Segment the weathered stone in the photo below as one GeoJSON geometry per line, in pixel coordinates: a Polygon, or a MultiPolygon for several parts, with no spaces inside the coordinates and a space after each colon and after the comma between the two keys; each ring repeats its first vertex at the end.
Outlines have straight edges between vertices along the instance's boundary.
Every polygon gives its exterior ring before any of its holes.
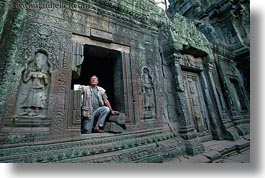
{"type": "MultiPolygon", "coordinates": [[[[65,8],[27,8],[36,1],[28,2],[22,0],[13,4],[21,8],[12,8],[8,1],[0,2],[0,85],[0,162],[85,162],[89,163],[116,162],[160,162],[187,154],[196,155],[206,150],[205,156],[201,155],[192,159],[183,158],[182,162],[216,162],[223,156],[238,150],[243,150],[249,148],[249,141],[240,141],[236,144],[239,135],[246,137],[249,132],[249,96],[244,84],[246,72],[242,78],[242,63],[237,59],[249,59],[249,1],[241,1],[237,4],[223,0],[218,4],[214,1],[210,3],[203,1],[194,2],[189,0],[177,1],[170,1],[170,7],[166,12],[155,5],[154,0],[112,1],[97,0],[83,1],[65,1],[65,8]],[[104,130],[111,133],[92,133],[81,135],[81,105],[82,99],[80,91],[74,91],[74,85],[88,85],[91,75],[97,75],[101,86],[106,89],[107,96],[114,110],[119,111],[119,115],[111,116],[105,125],[104,130]],[[202,144],[213,139],[220,140],[227,139],[232,141],[223,145],[211,143],[202,144]],[[215,8],[219,9],[220,14],[215,14],[215,8]],[[190,20],[180,15],[186,14],[190,20]]],[[[54,0],[53,4],[64,5],[58,0],[54,0]]],[[[94,123],[90,122],[91,129],[94,123]]]]}
{"type": "Polygon", "coordinates": [[[112,115],[109,117],[109,121],[111,122],[115,122],[117,124],[121,126],[125,126],[125,114],[124,113],[120,113],[117,115],[112,115]]]}
{"type": "Polygon", "coordinates": [[[112,42],[113,40],[112,34],[107,32],[102,31],[95,29],[91,29],[91,30],[90,34],[93,39],[96,39],[102,41],[108,42],[112,42]]]}
{"type": "Polygon", "coordinates": [[[104,131],[106,132],[117,133],[122,133],[123,132],[123,128],[115,123],[113,122],[106,122],[104,127],[104,131]]]}
{"type": "Polygon", "coordinates": [[[205,156],[213,162],[217,162],[221,160],[221,155],[222,157],[221,153],[220,153],[217,151],[211,151],[201,154],[205,156]]]}

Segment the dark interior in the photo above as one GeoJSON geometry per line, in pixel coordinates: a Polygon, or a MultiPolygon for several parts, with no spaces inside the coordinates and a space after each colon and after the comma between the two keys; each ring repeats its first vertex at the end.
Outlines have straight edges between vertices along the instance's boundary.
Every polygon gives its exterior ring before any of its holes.
{"type": "Polygon", "coordinates": [[[99,86],[103,87],[106,91],[109,100],[113,107],[114,105],[115,107],[114,98],[114,79],[115,71],[116,67],[114,66],[119,62],[117,62],[121,55],[120,52],[113,50],[105,48],[94,46],[89,45],[85,45],[84,48],[84,61],[81,68],[81,74],[79,78],[73,80],[73,84],[89,85],[90,78],[92,75],[96,75],[99,79],[99,86]]]}

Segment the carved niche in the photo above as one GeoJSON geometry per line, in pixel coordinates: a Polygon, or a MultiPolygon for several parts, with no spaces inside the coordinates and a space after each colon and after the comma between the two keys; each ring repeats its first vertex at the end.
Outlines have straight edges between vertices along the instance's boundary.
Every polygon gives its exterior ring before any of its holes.
{"type": "Polygon", "coordinates": [[[141,77],[142,87],[143,100],[144,114],[144,119],[150,119],[154,118],[156,110],[155,98],[155,94],[154,85],[153,79],[149,69],[148,68],[144,66],[142,69],[141,77]]]}
{"type": "Polygon", "coordinates": [[[47,116],[48,102],[51,79],[51,64],[49,61],[49,56],[48,52],[44,49],[38,49],[34,54],[34,56],[27,62],[25,67],[21,75],[21,82],[17,101],[16,108],[15,116],[19,118],[39,118],[39,119],[48,117],[47,116]]]}

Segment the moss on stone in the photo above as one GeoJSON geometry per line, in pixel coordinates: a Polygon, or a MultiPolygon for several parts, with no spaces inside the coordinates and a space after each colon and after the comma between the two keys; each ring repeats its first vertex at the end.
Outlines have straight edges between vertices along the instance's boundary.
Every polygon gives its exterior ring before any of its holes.
{"type": "MultiPolygon", "coordinates": [[[[5,41],[4,45],[0,51],[2,58],[4,64],[3,69],[1,72],[1,77],[0,84],[1,82],[0,95],[0,118],[3,118],[5,111],[6,113],[6,109],[7,94],[8,92],[12,91],[12,89],[16,88],[19,83],[20,82],[13,82],[15,81],[13,73],[15,72],[18,73],[21,69],[18,68],[16,64],[16,59],[18,52],[23,29],[23,25],[24,19],[25,19],[27,14],[27,10],[23,8],[20,9],[10,10],[9,11],[7,15],[6,14],[7,21],[11,21],[12,23],[6,25],[3,29],[3,36],[1,40],[5,41]]],[[[0,120],[0,125],[2,122],[2,120],[0,120]]]]}
{"type": "Polygon", "coordinates": [[[205,52],[209,55],[209,57],[213,59],[213,54],[210,43],[205,36],[205,35],[198,30],[195,25],[194,22],[176,13],[173,19],[170,23],[170,29],[172,33],[173,42],[174,42],[178,49],[182,49],[183,45],[191,46],[195,48],[199,49],[205,52]]]}
{"type": "Polygon", "coordinates": [[[5,25],[7,15],[10,2],[10,0],[6,0],[8,1],[2,2],[0,4],[0,39],[1,41],[2,31],[3,33],[4,23],[5,25]]]}

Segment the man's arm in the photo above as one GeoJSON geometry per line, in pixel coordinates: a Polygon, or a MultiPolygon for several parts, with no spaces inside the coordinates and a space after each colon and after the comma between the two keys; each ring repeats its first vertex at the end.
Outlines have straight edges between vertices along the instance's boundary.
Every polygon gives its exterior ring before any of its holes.
{"type": "Polygon", "coordinates": [[[104,102],[107,107],[109,107],[111,114],[114,115],[118,112],[116,110],[115,112],[112,108],[110,103],[108,99],[105,99],[104,102]]]}

